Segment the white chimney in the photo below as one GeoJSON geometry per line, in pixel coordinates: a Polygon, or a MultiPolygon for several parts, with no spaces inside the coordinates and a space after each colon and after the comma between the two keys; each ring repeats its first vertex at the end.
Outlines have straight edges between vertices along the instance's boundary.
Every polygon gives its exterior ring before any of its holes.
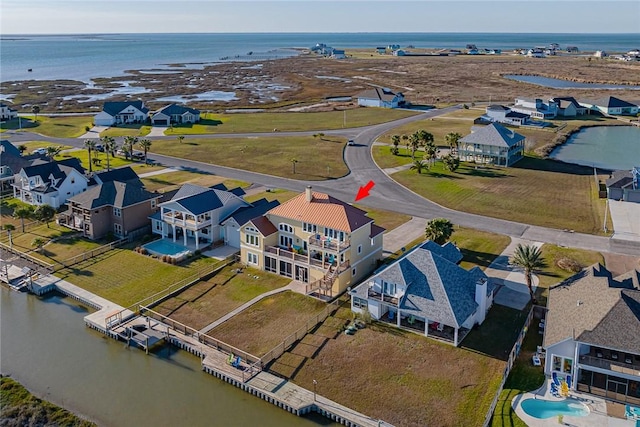
{"type": "Polygon", "coordinates": [[[306,199],[307,202],[311,202],[313,199],[312,191],[312,187],[310,185],[308,186],[307,186],[305,191],[306,199]]]}
{"type": "Polygon", "coordinates": [[[476,285],[475,294],[475,300],[478,305],[478,309],[475,320],[478,324],[482,324],[485,319],[487,313],[488,307],[489,302],[487,296],[487,290],[488,282],[486,278],[482,278],[477,281],[476,285]]]}

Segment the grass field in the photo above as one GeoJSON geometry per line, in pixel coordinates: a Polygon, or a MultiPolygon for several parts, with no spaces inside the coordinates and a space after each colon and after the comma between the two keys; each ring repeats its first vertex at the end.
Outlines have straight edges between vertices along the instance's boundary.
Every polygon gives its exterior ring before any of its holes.
{"type": "Polygon", "coordinates": [[[151,130],[151,126],[147,125],[137,124],[121,124],[116,127],[111,127],[99,133],[101,137],[108,136],[114,137],[129,136],[133,136],[138,137],[145,136],[149,134],[151,130]]]}
{"type": "Polygon", "coordinates": [[[605,208],[604,200],[597,198],[597,191],[591,169],[552,161],[526,157],[511,168],[486,167],[478,170],[470,163],[463,163],[457,171],[452,173],[444,169],[441,162],[437,162],[431,170],[420,174],[410,170],[401,171],[391,175],[395,180],[426,198],[449,208],[476,214],[558,229],[572,229],[579,232],[600,234],[605,208]]]}
{"type": "Polygon", "coordinates": [[[157,191],[166,192],[177,188],[186,183],[208,187],[221,183],[224,183],[227,188],[246,187],[251,184],[242,181],[234,180],[230,180],[220,176],[203,173],[187,171],[174,171],[142,178],[141,179],[145,187],[149,191],[157,191]]]}
{"type": "Polygon", "coordinates": [[[26,155],[31,154],[35,149],[42,148],[46,148],[50,146],[60,147],[63,150],[69,149],[73,147],[57,144],[52,143],[48,141],[31,141],[27,142],[16,144],[16,146],[25,145],[26,149],[23,154],[26,155]]]}
{"type": "MultiPolygon", "coordinates": [[[[88,172],[89,168],[88,151],[84,149],[78,149],[71,151],[65,152],[55,157],[55,160],[61,160],[73,157],[78,158],[82,164],[82,165],[88,172]]],[[[99,164],[93,164],[91,169],[95,172],[105,170],[107,170],[107,156],[105,152],[92,151],[92,159],[96,158],[100,160],[99,164]]],[[[127,160],[120,156],[109,156],[109,160],[108,162],[111,169],[133,164],[136,162],[127,160]]]]}
{"type": "Polygon", "coordinates": [[[317,382],[317,392],[329,398],[375,418],[380,418],[399,427],[433,425],[442,426],[481,425],[499,384],[505,362],[470,351],[453,347],[419,335],[375,322],[351,336],[340,333],[352,317],[347,302],[319,327],[272,365],[275,372],[291,377],[294,382],[308,389],[313,389],[313,380],[317,382]]]}
{"type": "Polygon", "coordinates": [[[286,291],[263,299],[209,332],[211,336],[249,353],[261,357],[280,343],[288,336],[305,325],[305,322],[325,307],[325,303],[309,297],[289,291],[286,291]]]}
{"type": "Polygon", "coordinates": [[[270,113],[248,114],[241,113],[225,114],[203,113],[201,122],[196,124],[175,125],[172,130],[166,130],[165,135],[223,133],[272,132],[274,128],[280,131],[302,131],[317,130],[340,129],[344,127],[358,127],[381,123],[415,115],[415,112],[377,108],[359,108],[346,111],[340,111],[305,113],[288,112],[284,113],[270,113]]]}
{"type": "Polygon", "coordinates": [[[226,267],[208,280],[199,282],[172,298],[155,307],[154,310],[173,319],[196,329],[200,329],[230,312],[244,303],[265,292],[285,286],[290,282],[288,278],[249,268],[245,268],[241,273],[234,272],[241,264],[234,264],[226,267]]]}
{"type": "Polygon", "coordinates": [[[295,137],[235,138],[211,139],[194,139],[178,145],[174,140],[158,140],[153,142],[152,152],[229,167],[233,167],[271,175],[302,180],[321,180],[340,177],[346,175],[348,171],[342,155],[346,140],[342,138],[327,137],[323,139],[310,136],[297,136],[295,137]],[[296,174],[292,173],[295,164],[296,174]],[[293,163],[294,158],[297,162],[293,163]]]}
{"type": "Polygon", "coordinates": [[[251,203],[257,200],[264,198],[270,201],[277,200],[282,204],[301,193],[280,189],[271,189],[268,191],[262,192],[247,196],[245,196],[245,200],[251,203]]]}
{"type": "Polygon", "coordinates": [[[2,424],[8,426],[63,426],[86,427],[95,427],[94,423],[88,421],[78,417],[65,409],[38,398],[33,395],[19,383],[11,378],[4,376],[0,378],[0,406],[2,409],[2,424]]]}
{"type": "Polygon", "coordinates": [[[176,266],[165,263],[151,257],[138,254],[129,247],[122,247],[108,252],[67,269],[62,269],[54,274],[59,277],[100,296],[125,307],[129,306],[151,295],[160,291],[177,282],[193,275],[200,269],[218,262],[216,259],[202,257],[192,260],[183,265],[176,266]]]}
{"type": "MultiPolygon", "coordinates": [[[[51,117],[38,115],[36,120],[35,116],[22,117],[20,121],[23,130],[38,133],[46,136],[64,138],[72,138],[82,136],[86,131],[85,126],[93,127],[93,116],[61,116],[51,117]]],[[[15,119],[0,125],[2,129],[18,129],[20,125],[19,120],[15,119]]]]}
{"type": "Polygon", "coordinates": [[[483,270],[490,265],[493,260],[499,256],[509,244],[511,240],[508,236],[478,230],[469,228],[456,226],[450,240],[457,245],[463,255],[463,259],[460,264],[461,268],[470,269],[477,265],[483,270]]]}

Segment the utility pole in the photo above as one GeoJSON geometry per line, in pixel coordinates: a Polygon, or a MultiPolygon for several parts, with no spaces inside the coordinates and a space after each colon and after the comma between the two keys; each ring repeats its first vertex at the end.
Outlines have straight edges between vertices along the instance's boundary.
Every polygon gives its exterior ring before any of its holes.
{"type": "Polygon", "coordinates": [[[603,227],[605,233],[607,233],[608,232],[607,227],[608,206],[608,197],[607,197],[605,205],[605,211],[603,227]]]}
{"type": "Polygon", "coordinates": [[[343,128],[346,128],[346,110],[343,110],[343,128]]]}

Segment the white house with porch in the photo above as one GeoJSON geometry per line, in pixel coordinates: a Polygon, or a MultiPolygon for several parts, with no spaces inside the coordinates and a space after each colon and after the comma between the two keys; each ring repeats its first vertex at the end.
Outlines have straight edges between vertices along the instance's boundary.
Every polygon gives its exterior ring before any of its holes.
{"type": "Polygon", "coordinates": [[[103,105],[103,110],[94,117],[94,124],[97,126],[111,126],[119,124],[145,123],[148,117],[149,109],[144,105],[143,101],[137,100],[139,101],[117,102],[105,102],[103,105]]]}
{"type": "Polygon", "coordinates": [[[473,326],[477,324],[482,324],[493,302],[494,285],[490,283],[486,275],[477,267],[467,271],[457,264],[463,258],[458,248],[450,242],[441,246],[430,240],[417,246],[390,265],[379,271],[350,292],[352,311],[359,313],[366,311],[375,319],[458,346],[473,326]]]}
{"type": "Polygon", "coordinates": [[[197,250],[219,240],[226,240],[224,234],[225,228],[220,225],[231,214],[241,208],[251,206],[248,202],[232,192],[214,188],[209,188],[185,183],[170,200],[159,205],[160,210],[150,217],[152,224],[152,232],[166,238],[171,237],[173,241],[188,247],[193,247],[197,250]]]}

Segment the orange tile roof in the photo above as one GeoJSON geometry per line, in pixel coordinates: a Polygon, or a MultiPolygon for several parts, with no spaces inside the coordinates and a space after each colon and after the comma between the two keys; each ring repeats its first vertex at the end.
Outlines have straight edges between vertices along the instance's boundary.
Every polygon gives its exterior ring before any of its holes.
{"type": "Polygon", "coordinates": [[[373,221],[374,220],[366,216],[366,212],[324,193],[312,192],[312,202],[306,201],[306,191],[299,195],[276,207],[267,212],[267,215],[276,215],[282,217],[318,225],[341,231],[351,232],[373,221]]]}

